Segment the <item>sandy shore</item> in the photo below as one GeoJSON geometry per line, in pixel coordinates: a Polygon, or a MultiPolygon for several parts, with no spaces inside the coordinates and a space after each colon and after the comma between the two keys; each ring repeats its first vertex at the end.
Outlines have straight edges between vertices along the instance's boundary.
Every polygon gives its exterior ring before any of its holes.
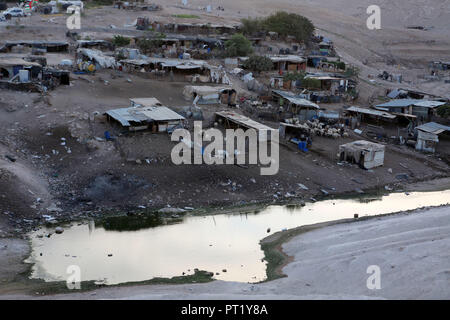
{"type": "MultiPolygon", "coordinates": [[[[337,224],[313,230],[296,236],[282,246],[283,252],[292,257],[292,261],[282,269],[287,277],[264,283],[256,284],[216,281],[204,284],[160,285],[103,288],[95,291],[42,297],[44,299],[450,299],[450,291],[448,285],[450,278],[450,206],[374,218],[368,220],[337,224]],[[380,268],[381,289],[368,289],[367,282],[368,277],[367,268],[373,264],[380,268]]],[[[1,299],[26,299],[31,297],[24,295],[2,295],[1,299]]]]}

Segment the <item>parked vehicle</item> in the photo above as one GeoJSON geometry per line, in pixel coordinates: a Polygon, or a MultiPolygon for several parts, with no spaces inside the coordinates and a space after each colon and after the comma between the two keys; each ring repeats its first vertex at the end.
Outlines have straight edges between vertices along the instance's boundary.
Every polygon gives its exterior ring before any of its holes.
{"type": "Polygon", "coordinates": [[[12,17],[24,17],[27,15],[23,9],[21,8],[13,7],[15,8],[10,8],[4,11],[3,10],[2,16],[8,19],[12,17]]]}

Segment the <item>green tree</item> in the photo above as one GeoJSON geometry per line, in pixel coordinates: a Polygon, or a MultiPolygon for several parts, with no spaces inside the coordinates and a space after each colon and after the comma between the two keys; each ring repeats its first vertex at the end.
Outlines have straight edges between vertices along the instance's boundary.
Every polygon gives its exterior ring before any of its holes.
{"type": "Polygon", "coordinates": [[[254,35],[258,33],[259,32],[265,31],[264,28],[264,20],[262,19],[254,18],[256,19],[250,18],[245,18],[241,20],[241,30],[243,34],[248,35],[254,35]]]}
{"type": "Polygon", "coordinates": [[[315,89],[319,89],[321,86],[321,81],[317,79],[309,78],[305,78],[306,74],[303,70],[299,72],[287,73],[283,78],[284,81],[300,81],[301,83],[301,87],[304,88],[315,89]]]}
{"type": "Polygon", "coordinates": [[[244,63],[244,68],[248,70],[259,72],[265,71],[269,71],[273,69],[273,64],[270,58],[263,56],[253,55],[250,57],[244,63]]]}
{"type": "Polygon", "coordinates": [[[450,118],[450,105],[443,105],[437,108],[437,114],[441,117],[446,118],[450,118]]]}
{"type": "Polygon", "coordinates": [[[231,39],[226,41],[225,44],[226,52],[227,56],[233,57],[240,56],[246,56],[252,53],[253,51],[252,45],[250,41],[242,34],[238,33],[240,34],[234,34],[231,39]]]}
{"type": "Polygon", "coordinates": [[[129,39],[131,38],[124,37],[120,35],[115,35],[112,40],[112,42],[115,46],[119,47],[123,47],[129,45],[131,40],[129,39]]]}
{"type": "Polygon", "coordinates": [[[144,52],[145,53],[150,52],[156,49],[161,47],[163,44],[163,40],[166,36],[162,33],[156,33],[152,38],[146,39],[140,39],[137,44],[140,50],[144,52]]]}
{"type": "Polygon", "coordinates": [[[344,75],[348,77],[358,77],[360,72],[359,68],[355,66],[348,66],[345,71],[344,75]]]}
{"type": "Polygon", "coordinates": [[[309,42],[314,32],[315,28],[311,21],[307,18],[297,14],[280,11],[264,19],[264,28],[269,31],[276,32],[281,36],[294,36],[297,41],[309,42]]]}
{"type": "Polygon", "coordinates": [[[303,88],[316,89],[320,89],[321,87],[321,81],[317,79],[308,78],[301,80],[301,85],[303,88]]]}
{"type": "Polygon", "coordinates": [[[306,75],[306,73],[302,71],[298,72],[294,72],[285,74],[283,78],[284,81],[295,81],[300,80],[302,81],[306,75]]]}

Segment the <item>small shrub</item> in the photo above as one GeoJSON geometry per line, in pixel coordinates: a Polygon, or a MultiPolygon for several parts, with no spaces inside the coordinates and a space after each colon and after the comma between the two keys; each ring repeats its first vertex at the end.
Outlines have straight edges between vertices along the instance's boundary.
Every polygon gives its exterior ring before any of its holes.
{"type": "Polygon", "coordinates": [[[360,72],[359,68],[355,66],[350,66],[348,67],[347,67],[345,72],[344,75],[348,77],[358,77],[360,72]]]}
{"type": "Polygon", "coordinates": [[[131,40],[130,38],[124,37],[120,35],[115,35],[113,38],[112,42],[115,46],[119,47],[123,47],[129,45],[131,40]]]}
{"type": "Polygon", "coordinates": [[[305,88],[318,89],[322,88],[321,87],[321,81],[317,79],[306,78],[301,81],[301,86],[305,88]]]}
{"type": "Polygon", "coordinates": [[[446,118],[450,118],[450,105],[443,105],[437,108],[437,114],[441,117],[446,118]]]}
{"type": "Polygon", "coordinates": [[[306,74],[304,73],[306,72],[294,72],[292,73],[288,73],[284,75],[283,80],[286,81],[296,81],[298,80],[303,81],[306,74]]]}
{"type": "Polygon", "coordinates": [[[114,0],[92,0],[94,1],[85,2],[84,7],[86,9],[92,9],[104,6],[114,5],[114,0]]]}
{"type": "Polygon", "coordinates": [[[265,71],[269,71],[273,69],[273,64],[270,58],[264,56],[260,56],[254,55],[248,58],[244,63],[244,68],[248,70],[259,72],[265,71]]]}
{"type": "Polygon", "coordinates": [[[286,81],[300,81],[301,83],[301,88],[320,89],[321,87],[321,81],[317,79],[307,78],[305,78],[306,74],[306,73],[302,71],[300,72],[295,72],[284,75],[283,80],[286,81]]]}
{"type": "Polygon", "coordinates": [[[186,14],[175,14],[171,16],[177,18],[194,19],[200,19],[200,17],[196,15],[186,14]]]}

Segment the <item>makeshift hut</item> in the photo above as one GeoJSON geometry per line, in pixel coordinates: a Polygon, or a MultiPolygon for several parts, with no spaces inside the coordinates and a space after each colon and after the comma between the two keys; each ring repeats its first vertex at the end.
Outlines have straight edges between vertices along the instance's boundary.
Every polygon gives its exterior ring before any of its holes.
{"type": "Polygon", "coordinates": [[[438,142],[440,141],[438,136],[446,131],[450,131],[450,126],[446,126],[438,123],[433,122],[429,122],[417,127],[416,126],[417,134],[417,142],[415,148],[419,151],[429,152],[434,153],[438,142]]]}
{"type": "Polygon", "coordinates": [[[193,86],[189,85],[184,87],[183,94],[186,100],[195,102],[193,104],[218,104],[220,103],[225,104],[232,105],[236,103],[237,92],[233,88],[229,86],[193,86]]]}
{"type": "Polygon", "coordinates": [[[371,142],[363,140],[360,140],[345,144],[339,146],[339,157],[340,161],[347,161],[358,164],[361,168],[370,169],[380,166],[384,164],[385,147],[384,145],[371,142]]]}

